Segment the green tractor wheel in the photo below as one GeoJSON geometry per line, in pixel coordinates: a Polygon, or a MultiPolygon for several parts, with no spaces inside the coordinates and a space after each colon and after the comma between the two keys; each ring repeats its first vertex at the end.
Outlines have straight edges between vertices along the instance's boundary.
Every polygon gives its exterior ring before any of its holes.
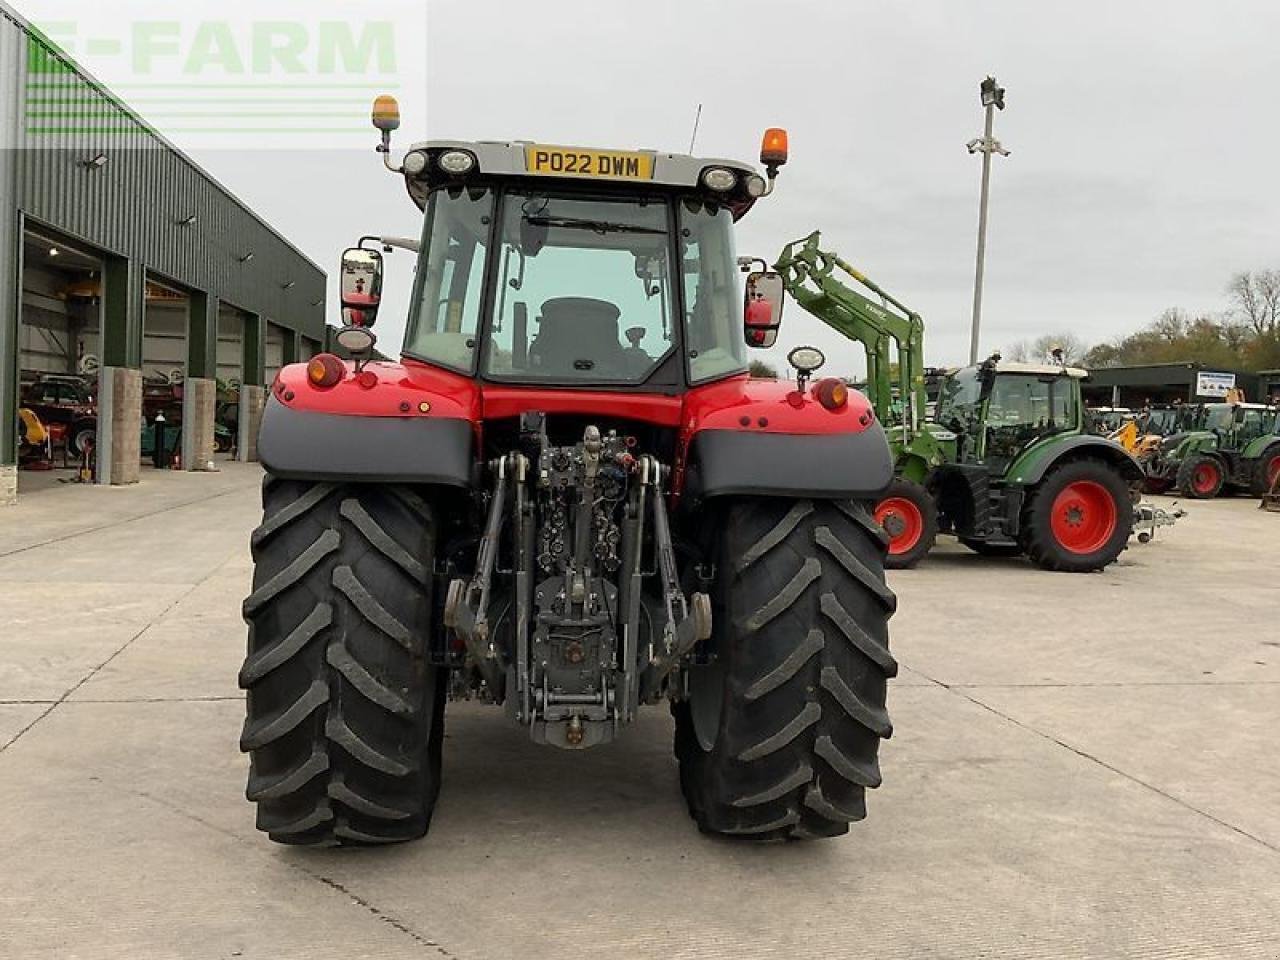
{"type": "Polygon", "coordinates": [[[1185,496],[1197,499],[1213,499],[1219,495],[1224,484],[1225,478],[1221,463],[1215,458],[1205,455],[1195,455],[1185,459],[1179,467],[1177,477],[1177,488],[1185,496]]]}

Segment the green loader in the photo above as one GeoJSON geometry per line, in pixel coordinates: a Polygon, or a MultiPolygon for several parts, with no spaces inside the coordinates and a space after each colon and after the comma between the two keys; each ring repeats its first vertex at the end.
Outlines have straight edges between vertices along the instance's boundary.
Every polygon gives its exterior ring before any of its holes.
{"type": "Polygon", "coordinates": [[[923,353],[923,319],[833,252],[822,250],[819,232],[786,246],[775,265],[788,292],[807,312],[865,348],[868,396],[885,427],[895,456],[895,480],[874,513],[890,538],[889,567],[913,567],[929,552],[940,532],[953,535],[980,555],[1026,555],[1044,569],[1072,572],[1096,571],[1115,561],[1132,534],[1136,491],[1144,476],[1136,461],[1119,445],[1088,431],[1079,383],[1087,372],[1058,364],[1011,363],[994,356],[981,364],[945,373],[935,415],[927,419],[923,353]]]}

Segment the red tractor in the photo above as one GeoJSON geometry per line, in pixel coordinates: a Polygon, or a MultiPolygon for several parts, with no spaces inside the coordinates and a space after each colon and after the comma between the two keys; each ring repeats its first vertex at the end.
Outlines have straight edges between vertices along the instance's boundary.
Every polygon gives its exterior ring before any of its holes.
{"type": "MultiPolygon", "coordinates": [[[[770,130],[762,156],[768,178],[743,163],[651,152],[589,150],[511,142],[432,142],[416,145],[396,167],[426,219],[400,363],[371,360],[383,262],[377,250],[356,248],[343,255],[343,305],[350,323],[336,338],[352,361],[325,354],[282,370],[270,390],[258,446],[266,471],[263,522],[253,536],[254,586],[244,605],[250,648],[239,679],[249,695],[241,747],[253,756],[246,795],[258,805],[257,826],[276,841],[293,844],[382,844],[425,834],[439,790],[446,700],[469,697],[499,705],[534,741],[572,750],[618,739],[643,705],[671,702],[681,786],[701,830],[764,840],[836,836],[865,815],[864,790],[879,785],[878,745],[890,732],[885,683],[896,671],[886,632],[896,601],[884,579],[885,536],[870,511],[893,477],[891,450],[867,400],[835,380],[811,378],[823,357],[810,347],[792,351],[795,382],[749,380],[746,347],[769,347],[777,338],[783,292],[778,276],[752,272],[744,312],[733,245],[734,224],[768,193],[785,158],[785,133],[770,130]]],[[[381,100],[373,114],[387,155],[399,110],[381,100]]]]}

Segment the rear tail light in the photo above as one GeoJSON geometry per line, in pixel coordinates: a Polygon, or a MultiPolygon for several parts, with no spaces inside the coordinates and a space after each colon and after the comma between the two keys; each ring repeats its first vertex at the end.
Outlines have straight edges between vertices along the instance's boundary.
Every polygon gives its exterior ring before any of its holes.
{"type": "Polygon", "coordinates": [[[346,372],[346,367],[342,360],[335,355],[322,353],[315,356],[310,360],[307,366],[307,374],[308,382],[314,387],[327,390],[343,380],[346,372]]]}
{"type": "Polygon", "coordinates": [[[815,385],[814,390],[815,397],[824,408],[833,411],[841,410],[848,404],[848,387],[844,382],[836,378],[824,378],[815,385]]]}

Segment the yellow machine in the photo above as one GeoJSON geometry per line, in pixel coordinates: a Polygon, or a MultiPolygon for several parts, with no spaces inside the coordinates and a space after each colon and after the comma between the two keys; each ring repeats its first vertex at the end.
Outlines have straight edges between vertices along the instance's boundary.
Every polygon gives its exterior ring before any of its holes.
{"type": "Polygon", "coordinates": [[[20,454],[24,456],[34,455],[38,453],[48,457],[50,449],[50,435],[48,430],[32,410],[24,407],[19,409],[19,440],[20,454]]]}
{"type": "Polygon", "coordinates": [[[1141,464],[1145,462],[1158,452],[1163,438],[1159,433],[1153,433],[1143,434],[1140,430],[1136,419],[1129,419],[1119,428],[1108,435],[1109,439],[1119,444],[1141,464]]]}
{"type": "Polygon", "coordinates": [[[1136,420],[1129,419],[1123,425],[1108,435],[1108,439],[1118,443],[1129,453],[1133,454],[1139,445],[1139,433],[1136,420]]]}
{"type": "Polygon", "coordinates": [[[26,407],[18,407],[18,461],[26,463],[48,463],[54,455],[54,449],[49,431],[34,411],[26,407]]]}

